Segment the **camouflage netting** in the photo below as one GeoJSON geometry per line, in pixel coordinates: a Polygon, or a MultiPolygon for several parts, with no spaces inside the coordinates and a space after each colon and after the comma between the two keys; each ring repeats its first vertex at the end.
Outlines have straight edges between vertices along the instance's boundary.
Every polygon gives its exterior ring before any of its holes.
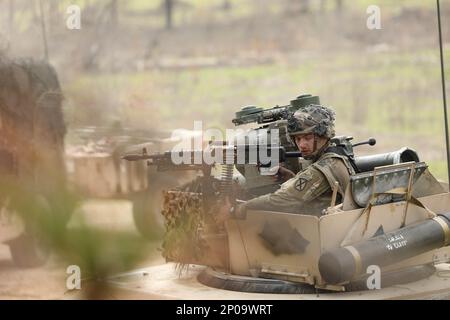
{"type": "Polygon", "coordinates": [[[202,239],[201,234],[205,227],[205,219],[201,194],[176,191],[164,192],[164,204],[162,213],[165,218],[166,231],[163,244],[163,256],[169,261],[175,261],[181,263],[193,263],[200,260],[207,250],[207,245],[206,240],[202,239]]]}
{"type": "Polygon", "coordinates": [[[44,61],[24,60],[9,60],[0,56],[0,172],[12,173],[23,181],[33,181],[39,184],[43,181],[50,181],[48,174],[62,176],[64,164],[63,159],[64,137],[66,130],[65,124],[63,119],[62,104],[63,97],[57,75],[53,67],[44,61]]]}

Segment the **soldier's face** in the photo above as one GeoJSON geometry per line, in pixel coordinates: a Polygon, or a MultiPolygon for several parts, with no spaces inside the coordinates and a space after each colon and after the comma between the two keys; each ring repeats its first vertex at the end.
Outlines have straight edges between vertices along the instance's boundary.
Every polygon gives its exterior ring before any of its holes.
{"type": "MultiPolygon", "coordinates": [[[[308,156],[315,152],[314,147],[314,135],[315,134],[311,133],[310,134],[300,135],[295,136],[295,142],[298,148],[301,152],[303,156],[308,156]]],[[[324,142],[323,141],[324,139],[320,137],[317,137],[317,149],[319,149],[323,146],[324,142]]]]}

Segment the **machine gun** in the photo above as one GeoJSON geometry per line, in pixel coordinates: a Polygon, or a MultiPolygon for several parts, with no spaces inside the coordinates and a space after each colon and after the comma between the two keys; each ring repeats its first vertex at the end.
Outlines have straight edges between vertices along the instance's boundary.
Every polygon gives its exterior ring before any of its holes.
{"type": "MultiPolygon", "coordinates": [[[[202,183],[202,191],[211,190],[213,184],[211,175],[212,169],[215,165],[221,165],[222,171],[219,184],[220,188],[214,192],[229,194],[231,188],[235,166],[240,173],[244,175],[240,167],[250,165],[258,168],[261,174],[262,168],[266,168],[266,172],[270,169],[290,159],[302,157],[300,151],[288,151],[282,146],[260,144],[230,145],[221,142],[220,145],[210,145],[204,150],[167,151],[159,154],[148,154],[147,149],[143,148],[141,152],[126,154],[122,158],[128,161],[147,161],[148,166],[156,166],[158,171],[194,170],[203,172],[202,183]]],[[[367,141],[351,144],[352,136],[338,136],[331,140],[332,145],[329,150],[348,157],[357,173],[371,171],[376,167],[411,161],[418,162],[419,158],[415,151],[407,148],[403,148],[397,151],[375,155],[355,157],[353,151],[354,147],[367,144],[372,146],[376,144],[376,140],[370,137],[367,141]]],[[[267,175],[274,175],[278,172],[270,171],[267,175]]],[[[247,182],[243,189],[248,189],[247,182]]]]}
{"type": "Polygon", "coordinates": [[[287,151],[283,146],[259,145],[246,145],[226,146],[213,146],[205,150],[169,151],[159,154],[148,154],[146,148],[143,149],[141,154],[128,154],[121,157],[125,160],[130,161],[137,161],[146,160],[148,165],[153,165],[157,167],[158,171],[177,170],[202,170],[206,167],[213,166],[217,164],[223,165],[252,164],[262,167],[270,167],[279,163],[285,162],[289,158],[297,158],[301,157],[301,152],[297,151],[287,151]]]}
{"type": "MultiPolygon", "coordinates": [[[[212,182],[211,172],[213,167],[220,164],[222,171],[219,184],[220,188],[214,192],[229,194],[231,188],[235,165],[239,170],[241,166],[251,165],[257,167],[261,174],[262,168],[265,168],[266,175],[274,175],[278,173],[269,169],[284,163],[289,159],[302,157],[301,152],[297,151],[287,151],[284,146],[263,144],[227,145],[224,141],[214,145],[210,144],[205,150],[196,150],[168,151],[158,154],[148,154],[147,149],[144,147],[140,153],[132,153],[124,155],[123,159],[129,161],[147,161],[148,166],[156,166],[158,171],[194,170],[203,172],[202,185],[202,190],[211,190],[212,182]]],[[[365,167],[371,166],[364,157],[354,159],[353,148],[354,146],[366,144],[373,145],[377,142],[372,138],[366,141],[352,145],[350,141],[354,138],[350,136],[342,136],[333,138],[332,143],[332,151],[349,157],[357,170],[358,163],[364,163],[365,167]]],[[[392,156],[384,156],[381,160],[377,158],[376,164],[392,164],[394,159],[399,158],[392,156]]]]}
{"type": "MultiPolygon", "coordinates": [[[[129,161],[141,161],[146,160],[148,165],[156,166],[158,171],[181,170],[202,170],[206,167],[212,166],[216,164],[225,165],[239,165],[252,164],[264,168],[269,168],[285,162],[288,158],[299,158],[302,156],[300,151],[287,151],[285,147],[281,146],[265,145],[248,144],[246,145],[233,145],[211,146],[203,150],[195,150],[167,151],[163,153],[155,154],[148,154],[147,148],[143,148],[141,153],[132,153],[124,155],[122,159],[129,161]]],[[[370,162],[375,161],[377,165],[383,165],[392,164],[395,157],[393,153],[381,158],[373,158],[373,161],[368,161],[364,156],[354,160],[353,147],[367,144],[372,146],[376,144],[376,140],[372,137],[366,141],[358,143],[352,145],[350,141],[354,138],[350,136],[341,136],[331,139],[332,151],[346,156],[356,162],[360,163],[363,168],[370,166],[370,162]]]]}
{"type": "MultiPolygon", "coordinates": [[[[204,150],[170,151],[158,154],[149,154],[144,147],[140,153],[125,154],[122,159],[129,161],[147,161],[148,166],[156,166],[157,171],[193,170],[202,172],[202,176],[192,182],[190,186],[186,188],[182,186],[180,189],[190,192],[200,191],[205,213],[220,199],[228,196],[233,202],[236,201],[235,193],[236,187],[245,193],[245,184],[234,183],[234,169],[236,165],[253,165],[259,168],[270,168],[284,162],[290,158],[297,158],[301,157],[301,153],[297,151],[288,152],[283,146],[263,145],[225,145],[222,141],[221,145],[210,145],[204,150]],[[221,165],[221,174],[219,179],[212,175],[212,169],[217,165],[221,165]]],[[[273,171],[273,176],[277,173],[273,171]]]]}

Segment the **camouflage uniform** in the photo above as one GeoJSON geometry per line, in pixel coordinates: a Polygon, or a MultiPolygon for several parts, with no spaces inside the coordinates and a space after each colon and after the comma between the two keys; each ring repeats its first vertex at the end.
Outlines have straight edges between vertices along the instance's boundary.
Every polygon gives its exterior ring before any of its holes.
{"type": "MultiPolygon", "coordinates": [[[[309,167],[299,172],[296,176],[282,184],[279,190],[273,193],[261,196],[248,201],[235,210],[236,217],[244,216],[247,209],[257,209],[271,211],[278,211],[316,215],[320,216],[323,210],[330,205],[333,188],[336,180],[338,183],[338,201],[343,199],[343,196],[351,175],[355,173],[353,168],[348,158],[338,154],[328,142],[326,145],[309,157],[313,162],[309,167]]],[[[331,109],[317,105],[310,105],[296,112],[288,121],[288,130],[291,137],[301,134],[314,133],[318,136],[326,137],[329,139],[334,136],[334,113],[331,109]]]]}
{"type": "Polygon", "coordinates": [[[328,152],[324,152],[317,162],[314,163],[299,173],[293,178],[282,184],[280,189],[273,193],[265,195],[259,197],[248,201],[241,206],[240,211],[248,209],[258,209],[270,211],[279,211],[306,214],[320,215],[322,211],[330,205],[333,185],[335,180],[339,182],[338,193],[342,199],[346,187],[349,181],[350,177],[354,172],[349,162],[346,158],[335,153],[328,152]]]}

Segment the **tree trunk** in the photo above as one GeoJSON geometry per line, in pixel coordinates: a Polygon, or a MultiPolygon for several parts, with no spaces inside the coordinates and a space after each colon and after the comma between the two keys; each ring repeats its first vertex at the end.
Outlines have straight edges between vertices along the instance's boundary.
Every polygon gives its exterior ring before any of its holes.
{"type": "Polygon", "coordinates": [[[9,11],[8,18],[8,33],[10,42],[13,36],[14,24],[14,15],[15,13],[14,0],[9,0],[9,4],[8,13],[9,11]]]}
{"type": "Polygon", "coordinates": [[[173,25],[172,17],[173,13],[173,0],[165,0],[165,6],[166,24],[166,29],[171,29],[173,25]]]}
{"type": "Polygon", "coordinates": [[[231,10],[232,5],[230,1],[231,0],[224,0],[222,5],[222,9],[225,11],[231,10]]]}
{"type": "Polygon", "coordinates": [[[341,13],[343,8],[343,0],[336,0],[336,11],[339,13],[341,13]]]}
{"type": "Polygon", "coordinates": [[[48,19],[49,23],[48,28],[50,34],[55,34],[57,30],[59,30],[60,29],[59,24],[60,15],[59,8],[59,0],[49,0],[48,3],[48,19]]]}
{"type": "Polygon", "coordinates": [[[110,6],[111,24],[112,28],[115,29],[117,28],[118,24],[118,19],[119,21],[118,14],[118,1],[116,0],[111,0],[110,6]]]}
{"type": "Polygon", "coordinates": [[[302,5],[301,12],[304,13],[309,13],[310,11],[310,0],[302,0],[302,5]]]}

